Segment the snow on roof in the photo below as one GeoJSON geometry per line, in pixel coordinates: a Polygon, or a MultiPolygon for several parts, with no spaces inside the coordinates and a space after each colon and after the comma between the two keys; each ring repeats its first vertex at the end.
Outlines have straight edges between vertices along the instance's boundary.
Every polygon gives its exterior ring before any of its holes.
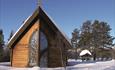
{"type": "Polygon", "coordinates": [[[80,56],[82,56],[86,54],[92,55],[90,51],[86,49],[84,51],[83,49],[80,53],[80,56]]]}
{"type": "Polygon", "coordinates": [[[8,44],[11,42],[14,37],[19,31],[25,24],[27,21],[31,16],[29,16],[24,22],[18,29],[11,38],[8,42],[8,44]]]}

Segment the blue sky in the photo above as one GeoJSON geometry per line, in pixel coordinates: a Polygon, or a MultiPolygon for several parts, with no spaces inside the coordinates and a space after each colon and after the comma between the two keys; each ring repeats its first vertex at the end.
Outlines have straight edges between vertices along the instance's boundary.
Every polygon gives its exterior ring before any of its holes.
{"type": "MultiPolygon", "coordinates": [[[[80,28],[83,22],[87,21],[85,20],[89,20],[93,21],[96,20],[103,21],[107,22],[111,27],[112,28],[111,33],[112,36],[115,36],[115,0],[42,0],[42,6],[45,11],[49,14],[61,29],[66,33],[69,38],[71,38],[71,32],[76,28],[80,28]]],[[[0,28],[2,28],[4,32],[5,37],[5,41],[7,41],[8,38],[11,31],[12,30],[16,31],[21,25],[24,20],[30,15],[32,14],[37,7],[37,0],[0,0],[0,28]]]]}

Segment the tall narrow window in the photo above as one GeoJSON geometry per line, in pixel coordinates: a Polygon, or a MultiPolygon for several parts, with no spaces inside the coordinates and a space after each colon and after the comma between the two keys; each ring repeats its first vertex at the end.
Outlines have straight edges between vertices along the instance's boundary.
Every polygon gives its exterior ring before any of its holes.
{"type": "Polygon", "coordinates": [[[48,63],[47,65],[48,59],[48,54],[47,50],[48,44],[46,36],[41,30],[40,32],[40,36],[38,36],[39,32],[37,31],[35,31],[32,35],[30,39],[30,43],[29,48],[30,48],[29,53],[29,66],[39,66],[37,64],[40,64],[40,67],[47,67],[48,63]],[[37,60],[39,60],[38,55],[39,53],[40,55],[40,61],[37,60]],[[39,42],[39,40],[40,38],[40,44],[40,48],[39,46],[38,48],[39,44],[38,46],[39,42]],[[39,47],[40,49],[40,50],[39,52],[39,47]],[[40,63],[38,63],[38,62],[39,62],[40,63]],[[38,38],[38,37],[39,37],[39,38],[38,38]]]}
{"type": "Polygon", "coordinates": [[[41,54],[40,59],[40,67],[47,67],[48,63],[47,65],[48,59],[48,55],[47,57],[48,53],[47,50],[48,44],[46,36],[41,30],[40,32],[40,56],[41,54]]]}
{"type": "Polygon", "coordinates": [[[37,66],[38,56],[37,57],[38,53],[38,31],[35,31],[32,35],[30,39],[29,48],[30,49],[29,52],[29,66],[37,66]]]}

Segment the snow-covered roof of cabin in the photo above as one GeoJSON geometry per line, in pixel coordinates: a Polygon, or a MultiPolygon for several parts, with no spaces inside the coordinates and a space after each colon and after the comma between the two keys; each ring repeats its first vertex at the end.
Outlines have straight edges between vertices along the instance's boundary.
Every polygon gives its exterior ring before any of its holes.
{"type": "Polygon", "coordinates": [[[80,56],[86,55],[87,54],[92,55],[90,51],[86,49],[84,51],[83,49],[80,53],[80,56]]]}

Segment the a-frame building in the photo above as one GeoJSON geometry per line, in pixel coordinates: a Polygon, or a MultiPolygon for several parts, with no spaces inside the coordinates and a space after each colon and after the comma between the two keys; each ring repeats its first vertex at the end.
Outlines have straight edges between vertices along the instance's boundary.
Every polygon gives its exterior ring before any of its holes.
{"type": "Polygon", "coordinates": [[[61,67],[66,66],[67,58],[66,52],[71,46],[70,42],[65,35],[49,17],[42,9],[41,7],[38,7],[32,15],[28,18],[27,19],[17,31],[13,36],[8,43],[8,47],[12,48],[11,49],[11,66],[16,67],[31,67],[35,66],[44,67],[61,67]]]}

